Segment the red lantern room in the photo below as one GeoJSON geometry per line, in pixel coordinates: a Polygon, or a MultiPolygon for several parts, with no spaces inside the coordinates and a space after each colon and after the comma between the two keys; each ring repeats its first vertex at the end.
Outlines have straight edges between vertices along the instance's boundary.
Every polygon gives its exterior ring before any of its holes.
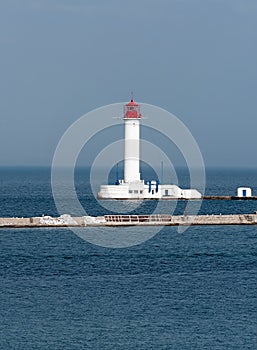
{"type": "Polygon", "coordinates": [[[140,105],[134,102],[133,97],[130,102],[124,106],[124,118],[122,119],[141,119],[142,117],[140,113],[140,105]]]}

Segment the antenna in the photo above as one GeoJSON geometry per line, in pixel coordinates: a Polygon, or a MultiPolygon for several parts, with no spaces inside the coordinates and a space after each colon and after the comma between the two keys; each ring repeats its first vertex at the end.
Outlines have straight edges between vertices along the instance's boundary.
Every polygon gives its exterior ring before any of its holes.
{"type": "Polygon", "coordinates": [[[116,180],[115,184],[117,185],[121,184],[119,182],[119,171],[118,162],[116,165],[116,180]]]}
{"type": "Polygon", "coordinates": [[[133,95],[133,91],[131,91],[131,101],[133,101],[134,100],[133,95]]]}
{"type": "Polygon", "coordinates": [[[162,185],[164,181],[163,177],[164,177],[163,162],[164,161],[161,161],[161,183],[162,185]]]}

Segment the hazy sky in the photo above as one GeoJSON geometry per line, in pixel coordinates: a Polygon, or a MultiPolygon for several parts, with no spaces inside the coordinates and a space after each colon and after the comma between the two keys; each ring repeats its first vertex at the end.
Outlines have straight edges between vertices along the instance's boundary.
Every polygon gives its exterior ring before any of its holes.
{"type": "Polygon", "coordinates": [[[137,100],[163,107],[177,116],[188,126],[200,146],[206,165],[213,166],[257,166],[257,0],[251,0],[107,0],[1,0],[0,8],[0,165],[50,165],[56,145],[67,127],[79,117],[92,109],[111,103],[129,100],[132,89],[137,100]]]}

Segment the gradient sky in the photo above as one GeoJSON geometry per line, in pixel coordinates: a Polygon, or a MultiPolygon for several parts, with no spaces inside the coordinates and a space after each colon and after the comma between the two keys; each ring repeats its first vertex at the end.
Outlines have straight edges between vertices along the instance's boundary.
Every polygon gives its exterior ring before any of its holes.
{"type": "Polygon", "coordinates": [[[198,143],[207,166],[257,166],[256,150],[257,140],[257,0],[251,0],[108,0],[1,0],[0,8],[0,165],[50,165],[58,141],[69,125],[88,111],[107,104],[129,100],[132,89],[136,100],[156,105],[168,110],[181,119],[191,131],[198,143]]]}

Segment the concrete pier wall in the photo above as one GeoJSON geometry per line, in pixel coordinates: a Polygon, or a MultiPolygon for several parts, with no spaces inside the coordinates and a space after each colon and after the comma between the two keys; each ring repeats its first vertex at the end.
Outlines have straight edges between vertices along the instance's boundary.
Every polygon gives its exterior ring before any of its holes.
{"type": "Polygon", "coordinates": [[[181,216],[161,215],[139,216],[134,215],[130,216],[105,216],[107,222],[106,225],[111,226],[115,223],[115,225],[131,224],[138,225],[165,225],[169,226],[186,225],[250,225],[257,224],[257,214],[233,214],[231,215],[205,215],[189,216],[185,215],[181,216]]]}
{"type": "Polygon", "coordinates": [[[59,217],[52,217],[48,216],[42,217],[20,218],[0,218],[0,228],[20,228],[65,227],[82,227],[105,226],[158,226],[199,225],[257,225],[257,214],[234,214],[230,215],[205,215],[189,216],[185,215],[183,216],[161,215],[109,215],[98,217],[85,216],[83,217],[72,217],[68,215],[63,215],[59,217]]]}

